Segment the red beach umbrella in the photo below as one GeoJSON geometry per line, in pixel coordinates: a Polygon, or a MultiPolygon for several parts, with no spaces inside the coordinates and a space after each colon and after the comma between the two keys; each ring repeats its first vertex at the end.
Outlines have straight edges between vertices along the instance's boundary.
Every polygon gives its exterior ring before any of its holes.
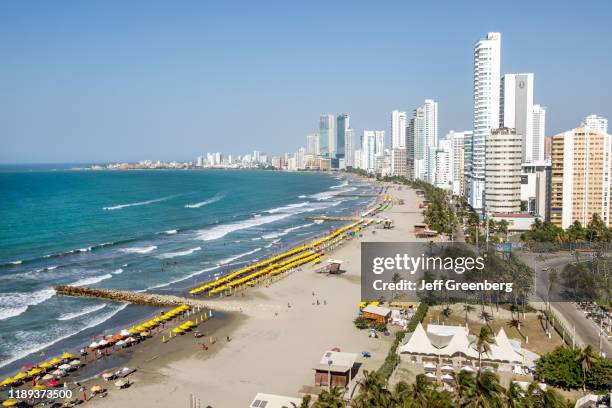
{"type": "Polygon", "coordinates": [[[58,387],[60,384],[60,382],[56,380],[51,380],[53,381],[49,381],[47,384],[48,387],[58,387]]]}

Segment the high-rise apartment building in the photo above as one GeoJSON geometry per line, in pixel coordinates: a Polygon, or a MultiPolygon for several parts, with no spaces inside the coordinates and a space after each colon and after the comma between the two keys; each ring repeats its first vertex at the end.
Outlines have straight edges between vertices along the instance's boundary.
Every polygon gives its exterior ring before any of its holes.
{"type": "Polygon", "coordinates": [[[550,204],[550,219],[552,223],[565,229],[578,220],[585,227],[594,214],[598,214],[607,226],[612,227],[612,223],[610,219],[610,198],[612,155],[612,136],[606,133],[595,130],[587,126],[570,130],[552,137],[550,204]]]}
{"type": "Polygon", "coordinates": [[[517,134],[516,129],[500,128],[491,130],[491,134],[486,137],[485,146],[485,210],[486,214],[501,213],[516,213],[520,211],[521,193],[522,135],[517,134]]]}
{"type": "Polygon", "coordinates": [[[545,136],[546,126],[545,128],[546,120],[546,108],[538,104],[534,104],[532,113],[533,115],[532,124],[533,128],[532,135],[533,139],[532,154],[532,162],[542,162],[545,158],[545,136]]]}
{"type": "Polygon", "coordinates": [[[337,136],[336,139],[336,156],[339,158],[344,158],[346,154],[346,133],[350,127],[350,115],[347,113],[343,113],[338,115],[336,119],[337,136]]]}
{"type": "Polygon", "coordinates": [[[380,155],[384,153],[385,147],[385,131],[374,131],[376,143],[376,154],[380,155]]]}
{"type": "Polygon", "coordinates": [[[438,103],[431,99],[427,99],[424,103],[423,108],[425,116],[425,154],[426,176],[426,180],[431,183],[435,183],[435,150],[438,145],[438,103]]]}
{"type": "Polygon", "coordinates": [[[606,118],[599,116],[595,114],[591,114],[584,118],[581,124],[581,127],[588,127],[593,130],[599,131],[608,134],[608,121],[606,118]]]}
{"type": "Polygon", "coordinates": [[[501,33],[491,32],[475,44],[474,51],[474,127],[471,147],[469,173],[466,172],[466,179],[468,203],[475,209],[479,210],[483,208],[485,181],[485,140],[491,133],[491,129],[499,127],[500,105],[500,77],[501,55],[501,33]]]}
{"type": "Polygon", "coordinates": [[[452,190],[453,172],[453,157],[452,140],[449,139],[439,140],[438,146],[435,150],[435,185],[440,188],[448,190],[452,190]]]}
{"type": "Polygon", "coordinates": [[[391,116],[391,133],[392,149],[399,148],[406,148],[406,137],[407,117],[406,112],[401,112],[397,110],[393,110],[391,116]]]}
{"type": "Polygon", "coordinates": [[[326,157],[335,157],[336,151],[336,139],[335,118],[333,114],[325,114],[320,116],[319,127],[319,154],[326,157]]]}
{"type": "Polygon", "coordinates": [[[549,207],[548,181],[550,177],[550,172],[551,166],[549,161],[534,161],[526,163],[522,163],[521,168],[521,201],[527,202],[527,211],[531,214],[549,220],[548,205],[549,207]]]}
{"type": "Polygon", "coordinates": [[[306,153],[310,155],[319,155],[320,151],[319,146],[319,139],[320,141],[319,135],[315,133],[316,134],[308,134],[306,138],[307,138],[307,142],[306,153]]]}
{"type": "Polygon", "coordinates": [[[348,167],[354,167],[354,130],[350,127],[346,129],[345,136],[345,150],[344,148],[345,166],[348,167]]]}
{"type": "Polygon", "coordinates": [[[425,152],[426,148],[425,125],[425,112],[423,108],[419,107],[414,112],[408,130],[409,134],[408,138],[413,142],[413,174],[415,179],[425,180],[426,176],[426,157],[425,152]]]}
{"type": "Polygon", "coordinates": [[[395,176],[409,177],[408,164],[408,152],[406,148],[393,148],[391,151],[391,174],[395,176]]]}
{"type": "Polygon", "coordinates": [[[451,141],[452,156],[452,187],[453,195],[463,196],[465,191],[464,179],[465,167],[465,142],[466,138],[471,138],[472,132],[468,131],[460,132],[450,131],[447,137],[447,139],[451,141]]]}
{"type": "Polygon", "coordinates": [[[363,130],[360,159],[361,168],[369,172],[374,172],[375,168],[375,158],[377,150],[377,136],[375,131],[363,130]]]}
{"type": "Polygon", "coordinates": [[[500,127],[513,128],[523,137],[522,158],[523,162],[529,162],[533,160],[533,101],[534,77],[532,73],[522,73],[520,74],[507,74],[503,76],[501,81],[500,104],[500,127]]]}

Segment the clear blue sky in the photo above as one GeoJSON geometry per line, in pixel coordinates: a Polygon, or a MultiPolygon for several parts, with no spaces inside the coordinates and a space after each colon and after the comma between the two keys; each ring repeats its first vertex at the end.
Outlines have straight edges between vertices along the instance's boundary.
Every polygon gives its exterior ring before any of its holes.
{"type": "Polygon", "coordinates": [[[291,152],[305,144],[305,134],[316,130],[319,113],[349,112],[358,135],[364,129],[388,129],[390,112],[394,108],[411,111],[429,97],[439,101],[439,131],[442,138],[448,130],[472,129],[472,45],[488,31],[502,31],[502,72],[535,72],[535,102],[548,107],[547,135],[575,127],[584,115],[595,112],[612,120],[612,0],[559,2],[393,1],[327,1],[178,1],[2,1],[0,9],[0,162],[89,162],[149,159],[189,160],[207,151],[243,153],[257,148],[271,153],[291,152]]]}

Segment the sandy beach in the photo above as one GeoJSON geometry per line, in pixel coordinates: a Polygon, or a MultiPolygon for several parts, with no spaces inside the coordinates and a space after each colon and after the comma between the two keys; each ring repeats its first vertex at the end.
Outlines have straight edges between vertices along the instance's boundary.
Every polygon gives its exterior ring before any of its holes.
{"type": "Polygon", "coordinates": [[[198,399],[201,407],[247,407],[257,392],[295,396],[299,396],[300,388],[314,385],[313,368],[326,350],[337,347],[346,352],[358,353],[360,366],[358,377],[366,370],[376,370],[384,360],[393,337],[368,338],[367,333],[356,329],[352,321],[357,315],[360,298],[360,242],[393,241],[414,241],[413,224],[423,221],[415,191],[404,187],[391,186],[388,190],[395,203],[381,215],[394,221],[394,228],[389,230],[370,228],[364,230],[363,237],[347,242],[332,252],[329,256],[343,261],[344,274],[331,276],[313,272],[317,267],[308,266],[296,271],[268,287],[256,287],[234,297],[222,300],[234,302],[243,311],[206,321],[199,329],[218,340],[205,351],[198,343],[208,343],[208,338],[196,339],[191,335],[186,335],[163,345],[157,337],[134,352],[125,365],[139,370],[131,378],[133,384],[128,390],[111,390],[107,397],[93,399],[86,405],[100,407],[129,407],[142,406],[153,407],[188,406],[192,397],[198,399]],[[369,351],[373,357],[367,359],[360,356],[362,351],[369,351]],[[403,199],[405,204],[399,205],[398,199],[403,199]]]}

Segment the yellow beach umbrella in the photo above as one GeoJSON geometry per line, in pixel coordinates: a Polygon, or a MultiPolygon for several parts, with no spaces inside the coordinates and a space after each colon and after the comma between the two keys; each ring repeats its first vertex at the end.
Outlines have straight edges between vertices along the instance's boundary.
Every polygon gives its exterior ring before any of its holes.
{"type": "Polygon", "coordinates": [[[46,369],[52,367],[52,364],[48,362],[44,362],[40,364],[39,367],[42,368],[46,369]]]}
{"type": "Polygon", "coordinates": [[[62,359],[72,359],[74,357],[73,354],[66,352],[62,355],[62,359]]]}
{"type": "Polygon", "coordinates": [[[39,389],[37,390],[46,389],[46,386],[42,384],[38,384],[34,386],[33,389],[39,389]]]}
{"type": "Polygon", "coordinates": [[[19,373],[12,378],[15,380],[21,380],[27,378],[27,375],[25,373],[21,372],[19,373]]]}
{"type": "Polygon", "coordinates": [[[55,365],[60,364],[62,361],[62,359],[56,357],[49,361],[50,364],[55,365]]]}
{"type": "Polygon", "coordinates": [[[13,384],[14,382],[13,378],[9,377],[0,382],[0,386],[5,386],[13,384]]]}
{"type": "Polygon", "coordinates": [[[174,328],[172,331],[172,332],[177,333],[181,333],[184,331],[180,328],[174,328]]]}
{"type": "Polygon", "coordinates": [[[142,337],[145,337],[150,336],[150,333],[147,331],[143,331],[138,334],[142,337]]]}
{"type": "Polygon", "coordinates": [[[144,331],[145,329],[145,327],[141,325],[139,326],[137,326],[136,329],[138,331],[144,331]]]}
{"type": "Polygon", "coordinates": [[[18,404],[18,401],[14,399],[8,399],[10,400],[5,400],[2,404],[3,407],[10,407],[14,406],[18,404]]]}
{"type": "Polygon", "coordinates": [[[28,375],[31,376],[37,375],[43,372],[42,371],[42,370],[38,368],[34,368],[28,372],[28,375]]]}
{"type": "Polygon", "coordinates": [[[130,328],[128,331],[129,333],[134,334],[138,332],[139,331],[135,328],[130,328]]]}

